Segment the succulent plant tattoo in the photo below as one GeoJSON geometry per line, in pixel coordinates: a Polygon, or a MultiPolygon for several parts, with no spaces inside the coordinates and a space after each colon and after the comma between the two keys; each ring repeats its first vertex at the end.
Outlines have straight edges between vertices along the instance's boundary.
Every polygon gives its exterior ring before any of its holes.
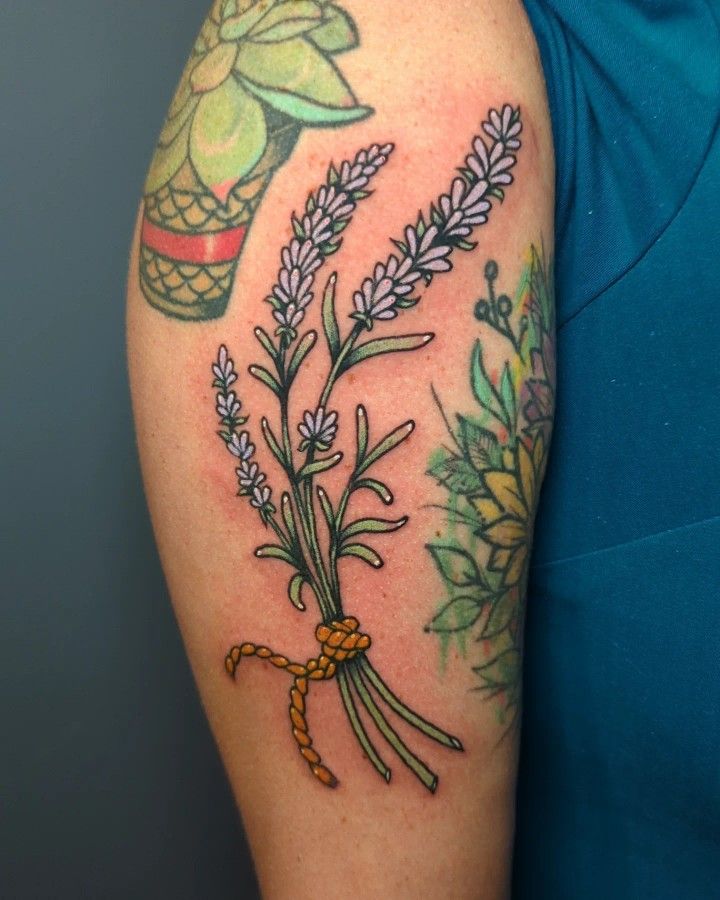
{"type": "Polygon", "coordinates": [[[531,247],[514,299],[496,289],[503,277],[497,262],[490,259],[483,268],[488,292],[475,302],[473,313],[482,330],[470,353],[470,382],[477,407],[455,415],[453,424],[434,388],[435,399],[447,429],[450,443],[434,453],[427,472],[448,495],[441,507],[447,513],[447,528],[440,540],[427,545],[446,591],[438,611],[425,629],[439,635],[445,652],[452,640],[465,656],[469,638],[479,649],[473,669],[478,678],[478,691],[488,699],[495,698],[498,720],[510,727],[518,719],[521,682],[522,602],[527,584],[534,515],[550,442],[554,404],[555,333],[552,266],[535,246],[531,247]],[[507,341],[506,362],[496,378],[485,369],[483,337],[493,332],[507,341]]]}
{"type": "Polygon", "coordinates": [[[144,211],[141,236],[140,283],[148,302],[165,314],[186,320],[204,320],[222,316],[227,305],[238,258],[255,212],[275,171],[288,160],[303,126],[340,126],[367,117],[373,110],[359,104],[332,57],[358,45],[358,35],[351,17],[338,5],[327,0],[215,0],[196,41],[163,125],[144,189],[144,211]]]}
{"type": "Polygon", "coordinates": [[[263,384],[278,411],[273,422],[267,415],[259,423],[262,440],[281,468],[286,486],[277,497],[258,458],[257,434],[252,438],[237,390],[238,373],[224,344],[212,366],[220,438],[235,461],[239,496],[247,499],[275,540],[257,547],[255,556],[289,566],[288,600],[302,612],[311,598],[317,603],[321,620],[315,631],[320,653],[302,664],[264,646],[246,642],[231,647],[224,664],[234,678],[243,657],[258,657],[291,674],[289,716],[294,741],[313,775],[323,784],[334,788],[338,779],[322,761],[309,733],[307,709],[309,687],[315,682],[335,680],[350,727],[371,765],[389,782],[391,772],[366,727],[369,717],[382,740],[430,791],[435,791],[438,777],[402,739],[389,720],[389,712],[448,749],[462,750],[460,741],[413,710],[389,687],[370,659],[371,638],[343,608],[342,571],[348,557],[380,570],[384,561],[367,540],[405,527],[408,516],[352,518],[352,500],[357,491],[370,491],[387,507],[395,502],[390,488],[374,476],[374,465],[409,439],[416,425],[409,419],[382,436],[373,436],[367,409],[359,403],[355,411],[352,471],[340,495],[332,498],[321,477],[340,463],[345,451],[337,449],[345,425],[332,405],[333,388],[347,372],[382,355],[423,350],[434,337],[432,333],[395,334],[370,338],[366,336],[419,302],[421,290],[451,268],[453,252],[473,250],[472,232],[487,221],[494,201],[503,199],[520,146],[520,110],[506,104],[500,112],[493,109],[449,189],[394,242],[397,251],[377,263],[352,296],[347,327],[342,329],[336,313],[337,276],[331,273],[323,289],[319,313],[330,362],[319,397],[308,403],[299,424],[290,420],[289,400],[296,378],[318,341],[317,329],[302,330],[312,312],[318,269],[340,248],[343,232],[381,169],[387,164],[394,146],[375,144],[329,170],[326,182],[308,196],[303,213],[292,217],[294,237],[282,250],[278,277],[267,298],[275,327],[272,336],[258,324],[253,332],[267,360],[249,366],[249,374],[263,384]]]}

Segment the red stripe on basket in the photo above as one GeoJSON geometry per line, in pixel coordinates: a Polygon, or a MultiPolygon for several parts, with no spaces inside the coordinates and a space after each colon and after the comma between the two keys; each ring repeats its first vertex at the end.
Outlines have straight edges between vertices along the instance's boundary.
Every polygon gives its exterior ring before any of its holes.
{"type": "Polygon", "coordinates": [[[221,231],[198,234],[182,234],[167,230],[144,218],[143,220],[141,237],[143,244],[150,249],[173,260],[198,264],[206,264],[228,262],[234,260],[241,250],[247,230],[247,225],[242,225],[221,231]]]}

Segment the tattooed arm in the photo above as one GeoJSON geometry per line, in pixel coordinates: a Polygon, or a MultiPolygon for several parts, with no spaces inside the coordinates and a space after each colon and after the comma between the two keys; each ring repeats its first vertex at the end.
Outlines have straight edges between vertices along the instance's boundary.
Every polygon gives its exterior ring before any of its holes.
{"type": "Polygon", "coordinates": [[[132,389],[147,493],[163,564],[196,679],[246,825],[266,897],[503,897],[508,892],[519,718],[523,607],[536,505],[549,445],[554,401],[554,314],[552,294],[552,155],[543,86],[528,25],[517,2],[374,4],[360,0],[216,0],[197,40],[161,133],[144,192],[131,263],[128,318],[132,389]]]}

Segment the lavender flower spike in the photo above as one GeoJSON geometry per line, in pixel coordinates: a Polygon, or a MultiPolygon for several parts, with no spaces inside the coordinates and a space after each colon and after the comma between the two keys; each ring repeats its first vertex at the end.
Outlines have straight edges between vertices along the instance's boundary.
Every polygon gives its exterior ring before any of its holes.
{"type": "Polygon", "coordinates": [[[487,223],[493,200],[503,201],[505,187],[514,181],[510,170],[517,164],[516,152],[521,146],[520,135],[522,128],[519,109],[505,104],[501,111],[490,109],[482,130],[493,140],[489,148],[484,137],[478,136],[473,142],[473,151],[466,159],[461,175],[453,180],[449,193],[441,195],[431,208],[428,222],[421,213],[415,226],[406,226],[403,241],[395,241],[403,256],[390,255],[386,263],[376,263],[372,278],[366,278],[353,297],[354,311],[349,315],[371,330],[375,321],[394,319],[400,310],[415,305],[420,299],[412,293],[420,278],[428,286],[434,275],[452,269],[451,254],[455,249],[470,250],[476,245],[467,240],[474,228],[487,223]]]}
{"type": "Polygon", "coordinates": [[[365,198],[370,180],[385,163],[393,149],[393,144],[375,145],[359,151],[353,161],[344,161],[337,170],[330,166],[327,182],[308,198],[304,215],[293,217],[294,238],[281,252],[281,265],[277,280],[268,299],[273,309],[273,316],[278,324],[276,333],[289,343],[297,337],[297,329],[305,317],[305,311],[314,298],[313,287],[315,273],[327,257],[338,250],[342,240],[341,233],[347,225],[360,199],[365,198]]]}
{"type": "Polygon", "coordinates": [[[304,412],[303,421],[298,425],[298,429],[303,439],[298,448],[302,452],[309,448],[316,449],[323,452],[329,450],[336,436],[338,427],[338,414],[334,411],[327,414],[321,405],[314,415],[308,410],[304,412]]]}
{"type": "Polygon", "coordinates": [[[255,447],[247,430],[239,431],[240,426],[247,422],[247,417],[240,416],[241,402],[234,391],[229,388],[238,378],[232,361],[224,344],[219,347],[217,360],[211,366],[214,377],[213,386],[219,389],[216,398],[216,409],[222,428],[218,433],[225,443],[230,454],[239,460],[239,466],[236,470],[240,496],[249,496],[251,505],[257,509],[265,525],[276,509],[271,501],[271,489],[265,483],[266,475],[260,471],[258,464],[250,461],[255,452],[255,447]]]}

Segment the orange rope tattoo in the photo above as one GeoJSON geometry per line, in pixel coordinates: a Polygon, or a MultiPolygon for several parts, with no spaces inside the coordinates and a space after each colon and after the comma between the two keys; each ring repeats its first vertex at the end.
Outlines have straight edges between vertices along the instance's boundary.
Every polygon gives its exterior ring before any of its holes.
{"type": "Polygon", "coordinates": [[[318,624],[315,635],[321,646],[321,652],[317,657],[309,659],[306,664],[296,663],[264,646],[247,642],[232,647],[225,659],[226,670],[234,679],[241,657],[256,656],[293,675],[293,682],[291,687],[289,712],[293,736],[303,757],[313,773],[324,785],[335,788],[338,783],[336,776],[322,762],[319,754],[313,747],[306,716],[306,698],[310,681],[330,680],[335,676],[338,665],[365,652],[371,646],[371,637],[359,631],[359,621],[353,617],[346,617],[342,620],[318,624]]]}

